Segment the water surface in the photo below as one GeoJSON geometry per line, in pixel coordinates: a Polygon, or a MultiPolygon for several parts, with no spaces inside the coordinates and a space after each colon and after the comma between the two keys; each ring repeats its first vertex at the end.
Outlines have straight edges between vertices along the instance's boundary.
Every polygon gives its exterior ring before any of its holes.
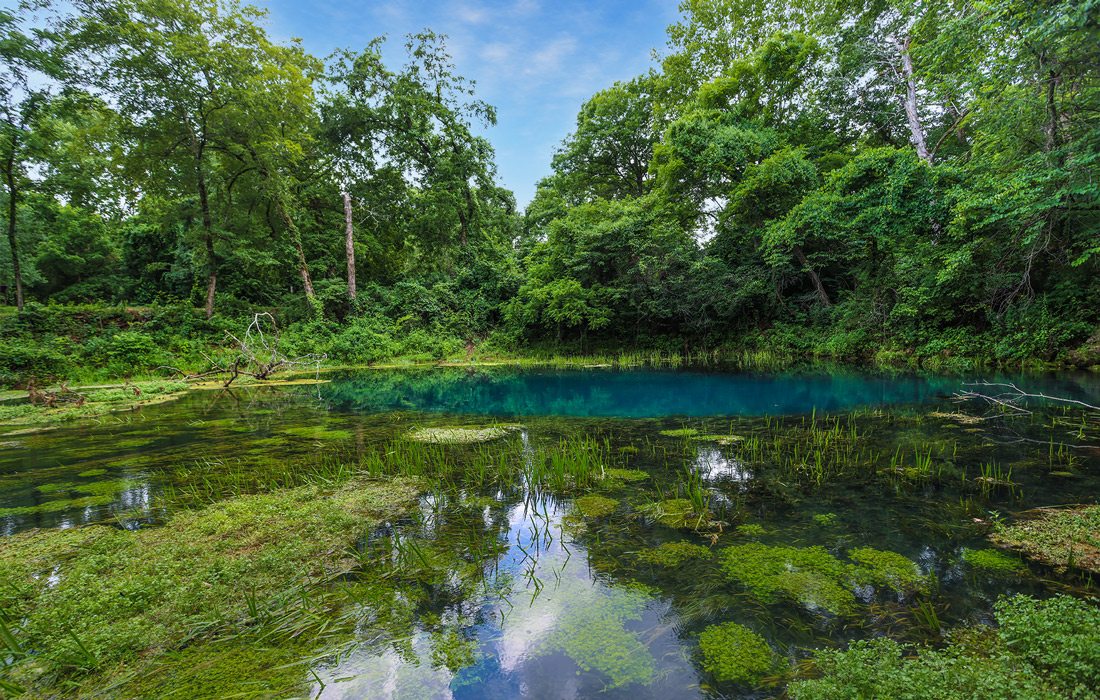
{"type": "MultiPolygon", "coordinates": [[[[520,483],[480,487],[458,483],[428,492],[413,517],[384,525],[362,545],[380,571],[397,565],[390,553],[402,541],[420,542],[440,559],[437,574],[409,578],[389,605],[409,612],[399,628],[368,617],[343,653],[316,663],[314,691],[323,697],[572,698],[763,697],[777,688],[719,683],[700,662],[698,634],[711,625],[735,620],[764,636],[777,654],[793,661],[854,639],[886,634],[910,641],[936,641],[919,611],[930,605],[945,626],[987,621],[997,596],[1019,592],[1045,596],[1054,589],[1050,572],[1035,568],[1008,578],[974,570],[961,559],[963,548],[984,548],[989,512],[1011,515],[1035,506],[1095,501],[1100,474],[1096,452],[1053,450],[1052,440],[1072,437],[1055,415],[990,426],[973,423],[950,397],[969,378],[810,372],[770,374],[703,371],[507,370],[366,372],[316,386],[192,392],[178,401],[40,433],[0,436],[0,533],[103,522],[127,528],[160,526],[173,507],[184,507],[188,488],[222,472],[261,477],[275,463],[308,465],[327,453],[352,461],[426,426],[518,424],[507,436],[485,445],[442,447],[455,464],[473,464],[491,454],[513,459],[590,435],[608,466],[644,471],[645,479],[602,491],[618,505],[610,517],[584,520],[576,516],[575,493],[552,493],[520,483]],[[720,551],[749,542],[792,547],[820,546],[844,561],[853,548],[873,547],[907,556],[937,583],[920,596],[861,587],[853,614],[841,616],[787,599],[764,600],[725,574],[720,551]],[[856,445],[849,459],[870,466],[858,475],[815,483],[808,436],[827,429],[848,432],[835,440],[856,445]],[[703,486],[715,525],[695,529],[662,523],[653,505],[683,495],[688,473],[703,486]],[[639,554],[666,542],[687,542],[711,548],[712,556],[670,568],[647,565],[639,554]],[[980,487],[976,477],[992,465],[1011,472],[1010,484],[980,487]],[[936,477],[916,474],[923,458],[936,477]],[[711,433],[739,440],[704,439],[711,433]]],[[[1100,395],[1095,376],[1012,377],[1030,389],[1089,399],[1100,395]]]]}

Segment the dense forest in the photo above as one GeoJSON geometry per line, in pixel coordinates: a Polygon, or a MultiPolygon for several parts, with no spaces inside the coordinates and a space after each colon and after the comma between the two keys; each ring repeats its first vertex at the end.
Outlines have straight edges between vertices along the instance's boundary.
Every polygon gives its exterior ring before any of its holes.
{"type": "Polygon", "coordinates": [[[129,373],[195,357],[258,310],[274,313],[292,346],[353,364],[394,357],[437,358],[546,349],[574,353],[651,349],[689,353],[725,349],[933,364],[955,361],[1100,363],[1100,182],[1100,0],[991,0],[987,2],[685,0],[651,71],[603,89],[586,101],[526,212],[499,183],[486,131],[497,117],[449,58],[444,37],[428,31],[404,38],[407,60],[400,66],[383,61],[383,38],[322,58],[268,36],[263,10],[228,0],[75,0],[59,5],[28,1],[0,13],[0,163],[7,249],[0,260],[0,286],[12,309],[0,317],[0,382],[69,374],[78,364],[129,373]]]}

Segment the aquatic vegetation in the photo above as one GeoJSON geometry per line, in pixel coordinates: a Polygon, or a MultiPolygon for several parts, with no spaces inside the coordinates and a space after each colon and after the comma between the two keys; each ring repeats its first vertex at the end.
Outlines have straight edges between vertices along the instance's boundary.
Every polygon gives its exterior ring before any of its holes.
{"type": "Polygon", "coordinates": [[[765,676],[775,672],[780,664],[779,658],[763,638],[748,628],[736,623],[730,622],[709,627],[701,633],[699,642],[703,658],[703,668],[719,681],[755,685],[765,676]]]}
{"type": "Polygon", "coordinates": [[[854,580],[859,584],[889,588],[902,593],[910,593],[927,589],[930,584],[930,578],[922,573],[916,563],[898,553],[864,547],[848,551],[848,556],[855,564],[852,570],[854,580]]]}
{"type": "Polygon", "coordinates": [[[802,548],[783,546],[769,546],[755,542],[728,547],[721,552],[723,570],[732,579],[744,586],[764,602],[775,602],[782,598],[789,598],[812,610],[819,610],[838,615],[849,613],[855,605],[855,596],[846,586],[849,576],[849,567],[821,547],[802,548]]]}
{"type": "Polygon", "coordinates": [[[48,494],[52,493],[70,491],[75,487],[74,483],[70,482],[56,482],[54,483],[42,484],[36,487],[37,491],[44,494],[48,494]]]}
{"type": "Polygon", "coordinates": [[[658,431],[660,435],[668,437],[691,438],[698,434],[698,430],[693,428],[681,428],[679,429],[671,429],[658,431]]]}
{"type": "Polygon", "coordinates": [[[669,527],[676,528],[693,528],[708,522],[709,514],[705,512],[697,512],[695,506],[692,501],[685,498],[675,498],[658,502],[649,508],[659,522],[669,527]]]}
{"type": "Polygon", "coordinates": [[[794,700],[828,700],[836,698],[899,697],[928,700],[983,698],[1095,698],[1094,688],[1100,687],[1100,609],[1087,602],[1063,596],[1041,601],[1023,596],[1000,600],[996,606],[997,630],[962,630],[947,649],[909,648],[887,638],[853,642],[847,650],[821,650],[813,658],[820,678],[795,681],[787,691],[794,700]]]}
{"type": "Polygon", "coordinates": [[[150,650],[176,649],[192,638],[196,629],[215,629],[255,617],[277,595],[310,580],[325,580],[357,564],[349,549],[366,525],[408,510],[417,488],[408,481],[369,482],[352,480],[334,489],[312,486],[233,498],[197,511],[177,513],[164,527],[125,531],[99,525],[73,530],[40,530],[0,539],[0,590],[5,590],[5,612],[21,622],[11,632],[18,646],[42,650],[24,664],[17,662],[10,675],[22,685],[50,684],[80,668],[90,671],[111,669],[119,660],[139,658],[150,650]]]}
{"type": "Polygon", "coordinates": [[[0,508],[0,517],[11,516],[29,515],[43,513],[53,513],[109,505],[115,501],[114,493],[70,499],[62,499],[46,501],[32,506],[20,506],[0,508]]]}
{"type": "Polygon", "coordinates": [[[685,541],[664,543],[654,548],[640,551],[637,555],[637,562],[667,568],[676,568],[693,559],[710,558],[711,550],[706,547],[685,541]]]}
{"type": "Polygon", "coordinates": [[[990,537],[993,542],[1001,546],[1017,549],[1027,557],[1054,567],[1084,570],[1100,574],[1100,506],[1083,506],[1074,508],[1042,508],[1029,513],[1029,518],[1010,524],[998,524],[990,537]]]}
{"type": "Polygon", "coordinates": [[[348,440],[355,436],[350,430],[330,428],[325,426],[296,426],[294,427],[284,428],[281,432],[297,437],[313,440],[329,441],[348,440]]]}
{"type": "Polygon", "coordinates": [[[477,640],[465,637],[452,627],[447,629],[433,631],[431,635],[432,659],[433,666],[444,667],[453,672],[474,664],[476,660],[477,640]]]}
{"type": "Polygon", "coordinates": [[[600,518],[608,516],[618,508],[618,501],[603,496],[595,495],[590,495],[576,498],[573,505],[581,515],[586,518],[600,518]]]}
{"type": "Polygon", "coordinates": [[[78,477],[90,478],[104,475],[108,473],[108,469],[98,468],[86,470],[78,473],[78,477]]]}
{"type": "Polygon", "coordinates": [[[464,427],[420,428],[409,433],[408,439],[419,442],[434,444],[468,444],[486,442],[498,439],[508,434],[515,428],[498,426],[476,428],[464,427]]]}
{"type": "Polygon", "coordinates": [[[723,446],[728,446],[744,440],[744,437],[736,435],[707,434],[705,435],[697,435],[691,438],[696,441],[707,442],[713,442],[723,446]]]}
{"type": "Polygon", "coordinates": [[[574,585],[563,592],[570,597],[553,633],[542,644],[542,651],[560,650],[572,659],[583,671],[597,671],[606,678],[609,688],[616,688],[635,683],[646,684],[652,681],[656,673],[656,661],[638,635],[625,629],[624,622],[638,619],[651,597],[650,592],[642,586],[619,586],[587,592],[574,585]]]}
{"type": "Polygon", "coordinates": [[[736,526],[735,530],[740,534],[747,537],[758,537],[767,534],[767,530],[761,525],[757,523],[745,523],[736,526]]]}
{"type": "Polygon", "coordinates": [[[964,548],[960,554],[961,559],[971,567],[984,572],[1003,575],[1009,575],[1019,573],[1027,568],[1024,563],[1018,558],[995,549],[974,549],[964,548]]]}
{"type": "Polygon", "coordinates": [[[606,470],[605,477],[611,480],[630,483],[643,481],[649,478],[649,474],[643,470],[620,468],[611,468],[606,470]]]}
{"type": "Polygon", "coordinates": [[[819,513],[814,515],[813,514],[813,519],[816,524],[823,527],[832,527],[838,524],[839,518],[835,513],[819,513]]]}
{"type": "Polygon", "coordinates": [[[94,496],[99,495],[111,495],[134,488],[139,485],[139,482],[129,479],[117,479],[113,480],[98,481],[84,484],[75,485],[72,490],[82,493],[94,496]]]}

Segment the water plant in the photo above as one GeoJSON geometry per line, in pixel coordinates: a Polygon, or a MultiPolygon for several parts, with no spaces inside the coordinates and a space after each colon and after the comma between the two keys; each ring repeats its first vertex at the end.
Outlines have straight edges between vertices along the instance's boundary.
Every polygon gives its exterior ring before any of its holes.
{"type": "Polygon", "coordinates": [[[855,606],[855,596],[846,586],[849,576],[849,567],[821,547],[802,548],[785,546],[770,546],[755,542],[728,547],[721,552],[723,570],[729,577],[742,585],[764,602],[776,602],[783,598],[789,598],[813,610],[819,610],[837,615],[849,613],[855,606]]]}
{"type": "Polygon", "coordinates": [[[613,499],[598,495],[590,495],[577,498],[574,502],[574,506],[581,515],[586,518],[600,518],[605,517],[613,513],[618,507],[618,501],[613,499]]]}
{"type": "Polygon", "coordinates": [[[868,547],[849,550],[848,555],[855,564],[852,570],[853,579],[860,585],[869,585],[881,588],[889,588],[902,593],[912,593],[929,589],[931,578],[922,573],[916,563],[900,554],[868,547]]]}
{"type": "Polygon", "coordinates": [[[997,631],[978,628],[960,630],[946,649],[911,648],[887,638],[853,642],[846,650],[820,650],[813,657],[818,678],[796,681],[787,688],[793,700],[827,700],[836,698],[899,697],[927,700],[986,697],[1009,698],[1092,698],[1100,684],[1100,609],[1085,601],[1063,596],[1041,601],[1021,595],[996,602],[997,631]]]}
{"type": "Polygon", "coordinates": [[[738,533],[747,537],[757,537],[765,535],[767,531],[763,526],[757,523],[745,523],[739,525],[735,528],[738,533]]]}
{"type": "Polygon", "coordinates": [[[419,442],[434,444],[466,444],[486,442],[498,439],[508,434],[514,428],[502,426],[488,426],[486,427],[424,427],[411,431],[408,435],[408,439],[419,442]]]}
{"type": "Polygon", "coordinates": [[[1020,559],[995,549],[976,549],[964,548],[960,553],[960,558],[973,569],[988,573],[1000,575],[1013,575],[1023,571],[1027,568],[1020,559]]]}
{"type": "Polygon", "coordinates": [[[10,675],[22,685],[31,686],[98,669],[109,669],[125,658],[135,664],[147,651],[179,648],[216,634],[220,626],[254,618],[285,590],[298,588],[291,599],[301,601],[311,588],[302,582],[325,580],[357,564],[347,552],[364,527],[407,510],[417,489],[408,481],[392,480],[384,483],[353,481],[334,489],[309,485],[274,493],[235,497],[199,511],[180,511],[164,527],[127,531],[104,526],[30,532],[0,539],[0,601],[6,618],[21,621],[10,633],[19,645],[41,650],[28,666],[17,662],[10,675]]]}
{"type": "Polygon", "coordinates": [[[617,688],[634,683],[649,684],[656,674],[656,660],[638,635],[624,628],[624,623],[639,618],[651,598],[651,592],[643,586],[632,585],[593,589],[584,582],[570,582],[557,592],[566,600],[555,630],[539,645],[542,652],[560,650],[568,656],[584,671],[596,671],[605,677],[608,688],[617,688]]]}
{"type": "Polygon", "coordinates": [[[659,431],[660,435],[668,437],[683,438],[693,438],[698,435],[698,430],[694,428],[682,428],[678,429],[668,429],[659,431]]]}
{"type": "Polygon", "coordinates": [[[668,568],[676,568],[691,560],[711,557],[711,550],[706,547],[685,541],[664,543],[656,547],[638,552],[637,559],[639,563],[668,568]]]}
{"type": "Polygon", "coordinates": [[[732,682],[748,685],[758,684],[764,676],[774,673],[780,666],[779,658],[763,638],[745,626],[732,622],[710,626],[702,632],[699,639],[703,668],[720,682],[732,682]]]}

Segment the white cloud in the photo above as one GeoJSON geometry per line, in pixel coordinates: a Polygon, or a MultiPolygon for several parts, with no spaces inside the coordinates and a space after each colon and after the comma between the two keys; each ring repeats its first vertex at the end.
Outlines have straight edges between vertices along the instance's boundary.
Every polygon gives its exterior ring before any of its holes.
{"type": "Polygon", "coordinates": [[[479,57],[485,62],[502,67],[513,60],[514,56],[514,46],[500,42],[494,42],[482,46],[479,51],[479,57]]]}
{"type": "Polygon", "coordinates": [[[558,73],[562,71],[564,62],[575,52],[578,42],[573,36],[565,36],[554,40],[533,52],[527,59],[524,70],[524,74],[535,76],[558,73]]]}
{"type": "Polygon", "coordinates": [[[465,3],[462,3],[453,8],[453,13],[458,20],[467,24],[479,25],[488,22],[492,17],[492,13],[484,7],[465,3]]]}

